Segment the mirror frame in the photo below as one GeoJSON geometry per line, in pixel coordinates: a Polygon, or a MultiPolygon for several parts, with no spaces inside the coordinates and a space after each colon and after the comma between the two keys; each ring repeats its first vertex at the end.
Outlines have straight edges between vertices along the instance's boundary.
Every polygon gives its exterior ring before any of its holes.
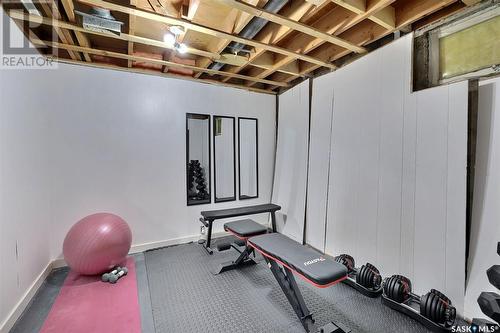
{"type": "Polygon", "coordinates": [[[254,199],[259,197],[259,150],[258,140],[259,142],[258,133],[258,119],[256,118],[242,117],[238,117],[238,182],[239,184],[238,189],[239,200],[243,200],[254,199]],[[241,191],[241,167],[240,169],[241,161],[241,137],[240,133],[241,125],[241,120],[251,120],[255,121],[256,141],[255,143],[256,147],[256,159],[255,163],[256,169],[256,196],[242,196],[241,191]]]}
{"type": "Polygon", "coordinates": [[[185,127],[186,135],[186,159],[185,163],[186,173],[185,172],[186,178],[186,202],[187,206],[191,206],[208,204],[212,203],[211,178],[211,146],[210,142],[211,134],[211,118],[209,114],[190,113],[186,113],[186,129],[185,127]],[[189,155],[189,119],[195,118],[198,117],[205,117],[208,121],[208,156],[208,175],[207,184],[209,193],[209,197],[208,201],[200,202],[190,203],[188,191],[189,187],[188,181],[189,181],[188,173],[189,155]]]}
{"type": "Polygon", "coordinates": [[[216,203],[225,202],[236,201],[236,123],[236,118],[231,116],[225,116],[213,115],[212,135],[213,141],[214,177],[214,202],[216,203]],[[216,118],[224,118],[233,120],[233,196],[231,197],[220,199],[217,198],[217,190],[216,161],[216,118]]]}

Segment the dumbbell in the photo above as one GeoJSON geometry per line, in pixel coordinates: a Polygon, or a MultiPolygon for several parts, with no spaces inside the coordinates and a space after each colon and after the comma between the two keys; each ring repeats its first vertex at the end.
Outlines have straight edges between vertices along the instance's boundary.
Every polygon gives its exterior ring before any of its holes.
{"type": "Polygon", "coordinates": [[[500,323],[500,295],[493,292],[482,292],[479,297],[477,301],[483,313],[498,323],[500,323]]]}
{"type": "Polygon", "coordinates": [[[390,299],[398,303],[402,303],[410,298],[412,289],[411,281],[406,277],[402,275],[394,275],[388,278],[383,281],[383,290],[385,295],[390,299]]]}
{"type": "Polygon", "coordinates": [[[380,273],[376,267],[369,263],[365,265],[361,266],[357,273],[356,278],[356,283],[366,288],[371,289],[379,289],[381,284],[382,280],[380,273]]]}
{"type": "Polygon", "coordinates": [[[335,261],[343,265],[347,268],[348,272],[348,273],[352,273],[354,270],[355,266],[355,262],[353,257],[347,254],[342,254],[336,257],[335,256],[335,261]]]}
{"type": "Polygon", "coordinates": [[[490,284],[494,286],[498,289],[500,289],[500,265],[493,265],[495,266],[491,266],[487,271],[488,281],[489,279],[490,284]]]}
{"type": "Polygon", "coordinates": [[[104,273],[101,277],[101,280],[104,282],[109,282],[110,277],[118,273],[122,268],[118,266],[112,271],[108,273],[104,273]]]}
{"type": "Polygon", "coordinates": [[[420,298],[420,314],[434,322],[444,325],[446,327],[452,326],[455,321],[456,315],[456,311],[455,307],[453,307],[450,299],[440,292],[432,288],[431,291],[425,295],[420,298]]]}
{"type": "Polygon", "coordinates": [[[114,284],[118,281],[117,280],[124,276],[128,274],[128,269],[125,267],[123,267],[117,274],[111,275],[110,279],[109,277],[109,282],[113,284],[114,284]]]}

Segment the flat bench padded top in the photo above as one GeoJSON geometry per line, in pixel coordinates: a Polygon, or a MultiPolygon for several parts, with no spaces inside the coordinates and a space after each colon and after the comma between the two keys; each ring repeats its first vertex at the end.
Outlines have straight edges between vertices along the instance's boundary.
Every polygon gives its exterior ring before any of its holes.
{"type": "Polygon", "coordinates": [[[341,281],[347,277],[347,270],[345,266],[331,259],[326,257],[314,250],[298,243],[284,235],[277,233],[271,233],[253,237],[248,240],[249,245],[253,247],[267,257],[273,259],[277,260],[292,270],[298,273],[307,280],[318,287],[325,287],[341,281]]]}
{"type": "Polygon", "coordinates": [[[261,213],[274,212],[281,209],[281,207],[277,205],[273,204],[263,204],[259,205],[256,205],[236,208],[216,210],[206,211],[202,211],[201,214],[205,220],[213,220],[227,218],[249,215],[257,214],[261,213]]]}
{"type": "Polygon", "coordinates": [[[230,222],[224,223],[224,228],[226,231],[228,230],[241,237],[245,238],[266,233],[268,228],[250,219],[241,220],[230,222]]]}

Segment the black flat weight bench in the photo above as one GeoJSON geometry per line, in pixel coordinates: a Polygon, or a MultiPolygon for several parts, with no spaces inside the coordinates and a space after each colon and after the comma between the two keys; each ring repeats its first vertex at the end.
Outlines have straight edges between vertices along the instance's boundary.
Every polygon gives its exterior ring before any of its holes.
{"type": "Polygon", "coordinates": [[[271,270],[303,326],[307,332],[314,332],[317,330],[322,333],[347,333],[351,331],[340,324],[336,324],[332,322],[318,329],[315,327],[314,320],[306,305],[295,280],[293,272],[298,274],[302,279],[318,288],[324,288],[329,287],[342,281],[347,278],[347,270],[344,265],[324,256],[318,252],[312,249],[300,244],[281,234],[275,233],[253,236],[247,240],[247,247],[251,247],[263,255],[271,270]]]}
{"type": "Polygon", "coordinates": [[[236,260],[220,264],[214,274],[219,274],[226,271],[247,265],[256,264],[256,262],[249,256],[253,253],[255,258],[254,249],[247,244],[248,237],[250,237],[267,233],[267,228],[264,226],[250,219],[242,220],[224,223],[224,229],[245,243],[245,249],[241,252],[237,247],[233,246],[240,254],[236,260]]]}
{"type": "Polygon", "coordinates": [[[273,232],[276,232],[276,221],[275,212],[281,209],[281,207],[277,205],[273,204],[261,204],[257,205],[226,209],[206,211],[202,211],[200,221],[207,229],[207,239],[204,246],[206,250],[209,254],[213,254],[213,250],[211,248],[212,228],[213,222],[220,219],[224,219],[257,214],[266,213],[271,213],[271,219],[273,232]]]}

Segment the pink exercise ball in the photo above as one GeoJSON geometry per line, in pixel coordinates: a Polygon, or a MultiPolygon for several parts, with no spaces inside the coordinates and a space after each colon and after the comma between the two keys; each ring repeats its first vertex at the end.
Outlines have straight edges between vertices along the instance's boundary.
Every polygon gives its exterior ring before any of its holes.
{"type": "Polygon", "coordinates": [[[132,235],[131,231],[127,223],[119,216],[109,213],[98,213],[85,217],[72,226],[65,238],[63,246],[63,253],[65,261],[71,269],[83,275],[94,275],[103,273],[118,265],[124,264],[127,255],[131,247],[132,235]]]}

